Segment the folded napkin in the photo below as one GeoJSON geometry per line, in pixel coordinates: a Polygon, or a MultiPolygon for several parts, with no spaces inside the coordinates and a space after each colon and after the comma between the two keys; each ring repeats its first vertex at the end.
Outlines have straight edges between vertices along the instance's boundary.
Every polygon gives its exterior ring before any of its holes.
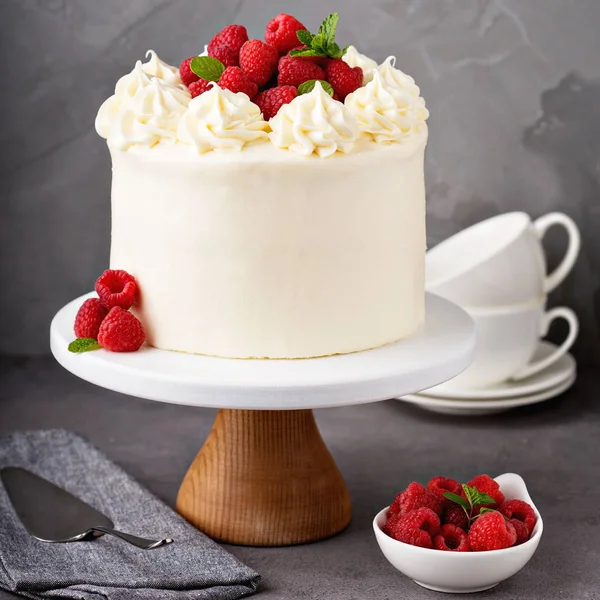
{"type": "Polygon", "coordinates": [[[152,550],[139,549],[111,536],[104,536],[91,541],[67,543],[47,543],[39,541],[28,534],[14,511],[4,487],[0,484],[0,588],[31,598],[65,598],[89,600],[231,600],[251,594],[256,590],[260,576],[201,533],[135,481],[90,444],[74,433],[62,430],[19,432],[0,439],[0,468],[11,466],[23,467],[67,490],[109,517],[118,529],[147,538],[173,537],[174,543],[152,550]]]}

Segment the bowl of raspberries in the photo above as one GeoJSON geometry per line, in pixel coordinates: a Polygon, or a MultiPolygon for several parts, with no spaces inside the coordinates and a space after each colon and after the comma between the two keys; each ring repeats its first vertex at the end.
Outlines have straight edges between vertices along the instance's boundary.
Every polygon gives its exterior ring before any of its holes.
{"type": "Polygon", "coordinates": [[[423,587],[437,591],[452,593],[469,593],[489,589],[520,571],[533,555],[539,543],[543,529],[542,518],[530,497],[524,481],[518,474],[506,473],[493,479],[487,475],[478,475],[465,484],[443,477],[434,477],[425,486],[414,481],[397,495],[392,504],[378,513],[373,522],[375,535],[383,554],[394,567],[423,587]]]}

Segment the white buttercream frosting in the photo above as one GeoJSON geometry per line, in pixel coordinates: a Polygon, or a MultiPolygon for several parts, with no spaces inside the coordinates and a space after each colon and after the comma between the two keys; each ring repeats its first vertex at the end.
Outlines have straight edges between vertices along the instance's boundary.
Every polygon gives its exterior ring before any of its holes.
{"type": "Polygon", "coordinates": [[[141,67],[143,71],[152,77],[155,77],[175,86],[183,86],[178,69],[168,64],[160,59],[155,51],[150,49],[146,54],[148,61],[142,64],[141,67]]]}
{"type": "MultiPolygon", "coordinates": [[[[96,121],[96,129],[112,146],[124,150],[136,144],[152,146],[164,139],[175,141],[177,128],[180,119],[186,110],[191,98],[189,92],[178,87],[170,85],[155,77],[145,80],[146,74],[141,75],[137,72],[134,77],[127,81],[120,80],[117,86],[116,93],[101,106],[96,121]]],[[[137,64],[135,71],[140,70],[137,64]]]]}
{"type": "Polygon", "coordinates": [[[328,157],[336,152],[348,153],[353,147],[359,134],[357,121],[342,103],[333,100],[318,82],[310,93],[298,96],[291,102],[283,106],[276,115],[269,121],[272,131],[269,137],[276,146],[307,156],[315,153],[321,157],[328,157]]]}
{"type": "Polygon", "coordinates": [[[178,137],[181,142],[194,145],[199,153],[215,150],[240,150],[248,143],[262,140],[266,142],[268,125],[264,120],[260,110],[256,104],[252,103],[247,95],[242,93],[236,93],[222,89],[215,84],[208,91],[193,99],[189,105],[179,124],[178,131],[178,137]]]}
{"type": "Polygon", "coordinates": [[[383,83],[380,72],[376,70],[373,75],[373,80],[346,97],[345,103],[349,111],[356,117],[361,132],[370,136],[377,143],[395,142],[404,143],[410,135],[421,127],[423,123],[414,113],[411,103],[407,106],[404,98],[400,99],[400,95],[395,93],[383,83]]]}
{"type": "Polygon", "coordinates": [[[360,67],[363,72],[363,85],[372,80],[374,71],[378,68],[378,63],[374,60],[365,55],[360,53],[355,47],[351,45],[347,49],[342,58],[343,61],[347,63],[351,67],[360,67]]]}
{"type": "Polygon", "coordinates": [[[394,67],[396,58],[390,55],[377,69],[384,85],[396,98],[399,107],[404,108],[414,118],[423,123],[429,117],[429,113],[426,108],[424,99],[420,95],[420,90],[411,76],[394,67]]]}

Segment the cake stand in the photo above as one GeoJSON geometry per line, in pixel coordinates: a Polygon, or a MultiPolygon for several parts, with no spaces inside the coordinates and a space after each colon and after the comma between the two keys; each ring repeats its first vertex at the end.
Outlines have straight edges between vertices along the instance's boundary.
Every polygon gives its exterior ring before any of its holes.
{"type": "Polygon", "coordinates": [[[146,347],[135,353],[113,353],[102,350],[72,355],[66,348],[72,338],[75,313],[89,294],[71,302],[57,313],[51,324],[51,350],[60,365],[85,380],[111,390],[151,400],[219,409],[213,427],[180,486],[176,510],[200,530],[220,541],[242,545],[275,546],[302,543],[329,537],[345,528],[351,519],[351,503],[347,487],[317,428],[312,409],[372,402],[414,393],[444,382],[463,371],[471,362],[475,346],[475,327],[469,316],[454,304],[428,293],[426,300],[426,322],[416,335],[397,343],[365,352],[314,359],[294,360],[235,360],[185,354],[146,347]]]}

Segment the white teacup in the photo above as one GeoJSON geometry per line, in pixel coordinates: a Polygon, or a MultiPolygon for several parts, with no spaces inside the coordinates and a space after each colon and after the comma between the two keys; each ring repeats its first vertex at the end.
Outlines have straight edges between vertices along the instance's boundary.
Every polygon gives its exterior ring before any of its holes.
{"type": "Polygon", "coordinates": [[[531,376],[545,369],[558,360],[568,351],[576,340],[579,328],[577,317],[571,309],[564,307],[554,308],[546,312],[543,300],[526,306],[486,310],[466,309],[475,322],[477,333],[477,346],[474,361],[464,372],[451,380],[434,388],[436,391],[485,388],[509,380],[521,380],[531,376]],[[535,362],[530,362],[541,338],[547,335],[550,324],[557,319],[564,319],[569,324],[569,332],[563,343],[550,355],[535,362]]]}
{"type": "Polygon", "coordinates": [[[489,308],[527,303],[542,298],[561,283],[573,267],[580,249],[580,232],[571,218],[561,213],[550,213],[532,222],[527,214],[522,212],[512,212],[487,219],[460,232],[442,242],[426,253],[426,290],[451,300],[463,307],[489,308]],[[566,253],[561,263],[551,274],[547,275],[545,256],[541,241],[547,230],[554,225],[562,225],[567,231],[569,239],[566,253]]]}

